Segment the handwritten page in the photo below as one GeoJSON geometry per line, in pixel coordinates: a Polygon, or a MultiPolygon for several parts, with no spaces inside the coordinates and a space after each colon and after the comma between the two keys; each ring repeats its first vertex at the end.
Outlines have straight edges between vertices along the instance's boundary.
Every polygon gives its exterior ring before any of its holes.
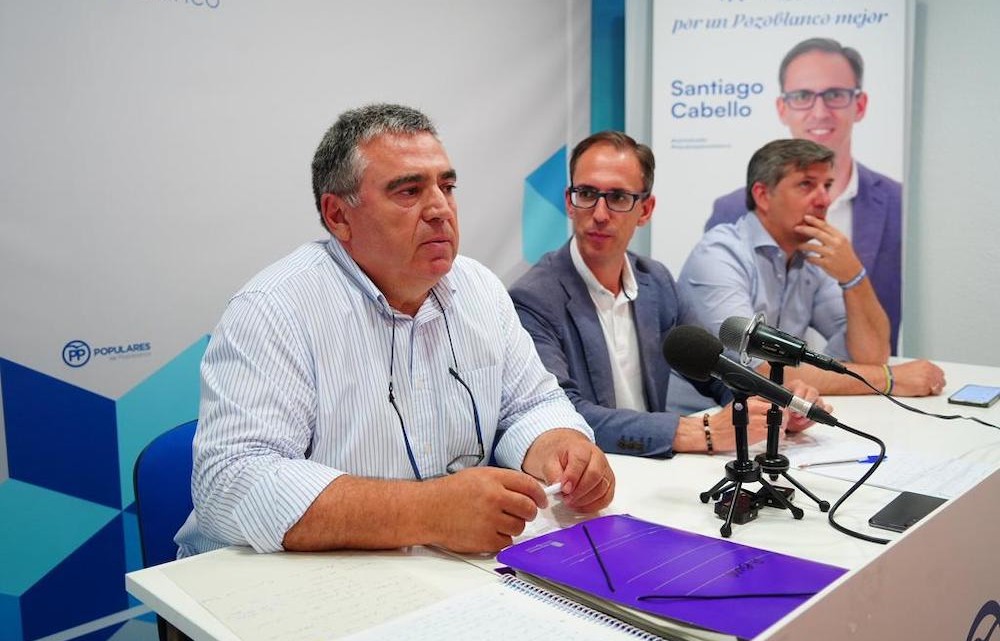
{"type": "Polygon", "coordinates": [[[369,553],[291,554],[260,555],[248,550],[225,550],[212,560],[200,559],[198,564],[178,564],[162,570],[243,640],[250,641],[321,641],[343,637],[446,599],[454,594],[496,580],[490,575],[463,562],[419,552],[369,553]]]}

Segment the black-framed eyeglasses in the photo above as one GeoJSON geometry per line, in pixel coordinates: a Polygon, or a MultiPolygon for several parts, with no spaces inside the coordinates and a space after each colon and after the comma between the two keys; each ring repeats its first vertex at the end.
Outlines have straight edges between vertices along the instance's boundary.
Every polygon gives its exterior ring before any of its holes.
{"type": "Polygon", "coordinates": [[[787,92],[780,95],[782,99],[788,107],[794,110],[808,110],[814,106],[817,96],[821,97],[826,107],[832,109],[840,109],[848,107],[857,96],[861,94],[861,88],[841,88],[833,87],[820,92],[816,92],[809,90],[799,90],[787,92]]]}
{"type": "Polygon", "coordinates": [[[582,209],[591,209],[596,207],[600,199],[604,198],[607,208],[611,211],[619,213],[631,212],[637,202],[649,196],[649,192],[641,192],[637,193],[620,190],[600,191],[595,188],[586,186],[572,186],[567,189],[572,206],[582,209]]]}
{"type": "MultiPolygon", "coordinates": [[[[477,453],[458,455],[447,464],[445,469],[448,474],[453,474],[464,469],[478,466],[485,458],[485,450],[477,404],[471,389],[457,372],[457,361],[447,316],[442,305],[436,294],[432,290],[431,294],[440,308],[445,325],[452,357],[452,364],[448,369],[449,374],[465,389],[471,402],[475,430],[477,438],[477,453]]],[[[416,479],[422,481],[423,477],[416,462],[401,412],[395,400],[393,382],[395,335],[395,316],[392,317],[392,329],[388,394],[388,399],[398,418],[401,431],[408,458],[416,479]]]]}

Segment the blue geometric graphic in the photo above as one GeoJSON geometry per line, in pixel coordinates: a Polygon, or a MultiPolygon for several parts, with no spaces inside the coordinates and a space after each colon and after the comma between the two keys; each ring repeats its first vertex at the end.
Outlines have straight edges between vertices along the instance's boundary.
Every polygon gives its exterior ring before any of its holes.
{"type": "Polygon", "coordinates": [[[545,253],[561,246],[568,238],[568,220],[565,214],[564,195],[567,184],[566,172],[567,158],[566,146],[563,146],[529,175],[525,181],[522,214],[522,257],[529,264],[533,264],[545,253]]]}
{"type": "MultiPolygon", "coordinates": [[[[71,553],[22,597],[23,627],[25,639],[35,639],[86,623],[100,616],[122,611],[128,608],[128,597],[123,588],[125,570],[120,515],[71,553]]],[[[94,639],[106,639],[114,630],[104,630],[87,636],[94,639]]]]}
{"type": "MultiPolygon", "coordinates": [[[[121,520],[124,544],[123,556],[127,572],[143,568],[142,559],[138,536],[138,523],[134,503],[125,510],[121,512],[121,520]]],[[[130,600],[129,607],[138,606],[140,602],[129,595],[130,600]]]]}
{"type": "Polygon", "coordinates": [[[17,552],[6,555],[0,578],[0,593],[20,596],[41,578],[53,570],[63,558],[67,557],[119,514],[118,510],[11,479],[0,485],[0,512],[5,516],[0,522],[0,549],[17,552]]]}
{"type": "Polygon", "coordinates": [[[118,462],[114,401],[6,360],[0,359],[0,366],[10,478],[37,485],[114,508],[121,509],[121,495],[117,472],[118,462]]]}
{"type": "Polygon", "coordinates": [[[0,594],[0,630],[6,636],[0,637],[6,641],[8,638],[12,640],[18,640],[23,638],[23,633],[21,625],[20,606],[19,599],[15,596],[9,596],[4,594],[0,594]]]}
{"type": "Polygon", "coordinates": [[[610,130],[625,130],[625,0],[591,0],[591,89],[590,96],[591,132],[610,130]]]}
{"type": "MultiPolygon", "coordinates": [[[[117,402],[7,360],[0,359],[0,383],[10,478],[0,485],[0,641],[25,641],[66,631],[138,605],[124,590],[124,573],[141,567],[131,476],[135,457],[150,440],[174,426],[198,417],[199,363],[209,340],[206,335],[120,398],[117,402]]],[[[76,637],[79,641],[155,640],[156,632],[151,614],[136,620],[119,623],[76,637]]]]}
{"type": "MultiPolygon", "coordinates": [[[[23,628],[27,638],[36,638],[63,628],[45,628],[53,621],[63,620],[50,614],[53,601],[39,600],[38,586],[59,582],[64,573],[60,567],[65,561],[89,549],[86,545],[119,514],[117,510],[16,480],[10,479],[0,485],[0,512],[5,516],[0,522],[0,549],[5,550],[3,568],[0,574],[0,603],[12,601],[18,604],[16,620],[4,621],[4,607],[0,605],[0,630],[6,630],[10,626],[23,628]]],[[[105,556],[117,548],[106,546],[92,559],[96,564],[88,570],[94,574],[82,582],[73,592],[82,589],[88,592],[87,600],[100,599],[100,592],[90,590],[90,584],[99,585],[121,580],[115,574],[121,563],[105,556]]],[[[74,603],[60,609],[72,614],[78,604],[74,603]]],[[[86,611],[77,623],[95,618],[86,611]]],[[[113,597],[108,606],[117,609],[118,602],[113,597]]],[[[67,594],[55,602],[66,600],[67,594]]]]}

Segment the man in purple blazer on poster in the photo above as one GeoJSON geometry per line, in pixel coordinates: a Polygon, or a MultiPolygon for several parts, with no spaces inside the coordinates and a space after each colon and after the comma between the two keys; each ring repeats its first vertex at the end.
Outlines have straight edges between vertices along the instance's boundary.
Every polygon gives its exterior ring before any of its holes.
{"type": "MultiPolygon", "coordinates": [[[[852,126],[864,118],[869,97],[862,89],[864,65],[861,55],[854,49],[827,38],[812,38],[799,43],[786,54],[779,69],[779,81],[782,92],[776,102],[779,117],[793,136],[822,144],[835,152],[834,183],[830,193],[832,200],[826,219],[850,240],[873,285],[878,299],[890,319],[892,354],[897,353],[899,329],[901,321],[902,233],[901,184],[864,166],[853,158],[851,148],[852,126]]],[[[746,213],[745,186],[715,200],[712,214],[705,226],[706,231],[717,224],[735,222],[746,213]]]]}

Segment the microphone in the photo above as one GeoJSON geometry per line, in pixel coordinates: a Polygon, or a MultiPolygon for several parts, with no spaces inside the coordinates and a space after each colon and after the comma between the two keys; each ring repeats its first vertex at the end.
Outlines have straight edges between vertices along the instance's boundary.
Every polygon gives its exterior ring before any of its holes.
{"type": "Polygon", "coordinates": [[[794,395],[786,388],[723,355],[723,343],[702,328],[690,325],[679,325],[669,331],[662,346],[664,356],[668,363],[681,374],[695,380],[706,381],[713,376],[735,391],[749,395],[756,395],[780,406],[785,407],[816,422],[834,426],[839,423],[833,416],[812,403],[794,395]]]}
{"type": "Polygon", "coordinates": [[[849,374],[847,368],[837,360],[827,355],[811,351],[804,340],[765,324],[763,314],[756,314],[753,319],[737,316],[730,317],[723,322],[719,330],[719,339],[726,348],[739,352],[742,358],[756,357],[774,363],[795,366],[805,363],[821,369],[842,374],[849,374]]]}

